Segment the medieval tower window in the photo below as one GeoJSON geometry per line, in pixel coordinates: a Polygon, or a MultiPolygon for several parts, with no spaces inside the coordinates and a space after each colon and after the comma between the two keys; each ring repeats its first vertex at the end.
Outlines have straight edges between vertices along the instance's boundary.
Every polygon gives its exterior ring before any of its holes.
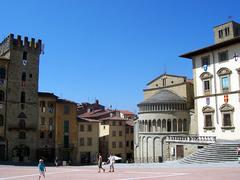
{"type": "Polygon", "coordinates": [[[26,72],[22,72],[22,86],[25,86],[26,76],[26,72]]]}
{"type": "Polygon", "coordinates": [[[1,67],[0,70],[0,79],[5,79],[6,73],[6,72],[5,68],[1,67]]]}
{"type": "Polygon", "coordinates": [[[22,81],[26,81],[26,72],[22,72],[22,81]]]}
{"type": "Polygon", "coordinates": [[[4,97],[5,99],[4,95],[5,97],[4,92],[4,91],[1,90],[0,93],[0,101],[4,101],[4,97]]]}
{"type": "Polygon", "coordinates": [[[25,92],[21,92],[21,103],[25,103],[25,92]]]}
{"type": "Polygon", "coordinates": [[[24,51],[23,54],[23,60],[27,60],[27,55],[28,55],[26,51],[24,51]]]}

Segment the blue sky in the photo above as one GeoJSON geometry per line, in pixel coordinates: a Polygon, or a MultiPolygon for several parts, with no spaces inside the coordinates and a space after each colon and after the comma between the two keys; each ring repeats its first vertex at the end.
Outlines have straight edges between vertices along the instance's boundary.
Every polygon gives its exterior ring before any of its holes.
{"type": "Polygon", "coordinates": [[[229,21],[228,17],[232,16],[232,20],[240,22],[239,0],[203,0],[199,1],[195,0],[92,0],[21,0],[11,0],[5,1],[1,0],[1,16],[0,37],[1,41],[10,33],[41,39],[45,45],[45,54],[41,56],[39,82],[39,91],[52,92],[60,97],[78,102],[94,102],[95,99],[99,99],[101,104],[119,109],[127,109],[136,113],[138,109],[136,105],[143,100],[143,90],[148,82],[154,79],[165,71],[170,74],[182,75],[192,79],[192,66],[190,60],[179,58],[179,55],[208,45],[213,44],[213,26],[229,21]]]}

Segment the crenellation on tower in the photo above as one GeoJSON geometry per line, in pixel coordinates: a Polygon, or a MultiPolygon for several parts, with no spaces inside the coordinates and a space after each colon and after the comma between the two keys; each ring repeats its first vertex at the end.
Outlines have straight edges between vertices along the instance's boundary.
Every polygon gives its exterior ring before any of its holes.
{"type": "Polygon", "coordinates": [[[0,44],[0,56],[4,55],[4,54],[12,48],[16,49],[17,48],[24,48],[26,50],[34,50],[38,53],[40,54],[41,52],[42,42],[39,38],[36,42],[35,38],[31,38],[31,40],[30,41],[28,37],[23,37],[23,40],[22,37],[19,35],[17,35],[15,39],[14,34],[9,34],[9,36],[3,40],[0,44]]]}

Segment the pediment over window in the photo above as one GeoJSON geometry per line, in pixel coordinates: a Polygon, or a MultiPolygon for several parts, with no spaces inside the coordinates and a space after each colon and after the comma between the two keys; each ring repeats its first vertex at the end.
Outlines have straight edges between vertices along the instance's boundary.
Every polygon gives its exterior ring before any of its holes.
{"type": "Polygon", "coordinates": [[[202,80],[205,79],[209,79],[213,77],[213,75],[212,74],[208,72],[205,72],[201,74],[200,77],[202,80]]]}
{"type": "Polygon", "coordinates": [[[22,112],[18,115],[18,118],[27,118],[25,114],[22,112]]]}
{"type": "Polygon", "coordinates": [[[220,107],[220,111],[223,112],[230,111],[234,111],[234,107],[232,105],[228,104],[224,104],[220,107]]]}
{"type": "Polygon", "coordinates": [[[213,108],[210,106],[206,106],[202,108],[202,112],[205,113],[213,113],[215,111],[214,108],[213,108]]]}
{"type": "Polygon", "coordinates": [[[218,76],[227,75],[232,73],[233,72],[229,69],[224,67],[222,68],[220,68],[217,72],[218,76]]]}

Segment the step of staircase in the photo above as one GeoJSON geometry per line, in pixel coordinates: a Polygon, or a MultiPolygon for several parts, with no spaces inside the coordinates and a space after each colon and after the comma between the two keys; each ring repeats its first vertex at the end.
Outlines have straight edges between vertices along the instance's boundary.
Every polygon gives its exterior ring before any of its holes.
{"type": "Polygon", "coordinates": [[[212,144],[211,144],[201,149],[190,155],[185,157],[179,161],[179,162],[183,164],[202,163],[216,163],[232,161],[238,161],[238,157],[236,154],[236,149],[240,142],[232,142],[226,141],[223,141],[212,144]]]}

